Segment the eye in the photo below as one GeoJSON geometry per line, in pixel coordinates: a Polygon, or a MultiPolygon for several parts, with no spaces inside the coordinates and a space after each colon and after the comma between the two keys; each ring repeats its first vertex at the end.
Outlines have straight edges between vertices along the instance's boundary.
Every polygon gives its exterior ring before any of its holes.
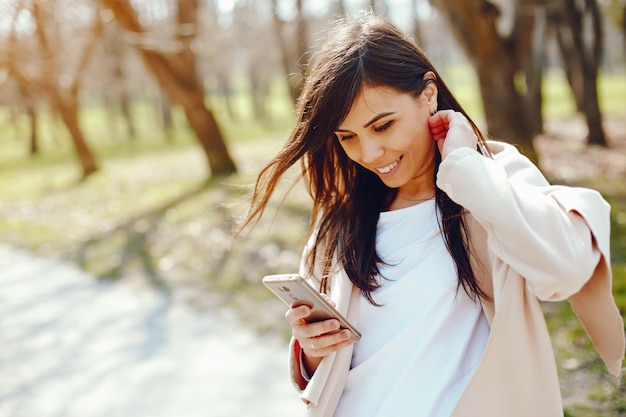
{"type": "Polygon", "coordinates": [[[386,131],[392,126],[393,122],[393,120],[391,120],[381,125],[376,127],[373,129],[377,132],[382,132],[386,131]]]}
{"type": "Polygon", "coordinates": [[[351,134],[339,134],[335,133],[335,135],[340,142],[346,141],[351,139],[354,138],[355,135],[351,134]]]}

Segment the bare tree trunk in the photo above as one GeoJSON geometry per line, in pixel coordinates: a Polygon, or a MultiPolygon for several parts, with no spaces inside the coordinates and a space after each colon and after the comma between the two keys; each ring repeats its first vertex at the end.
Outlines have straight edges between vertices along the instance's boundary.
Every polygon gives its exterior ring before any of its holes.
{"type": "Polygon", "coordinates": [[[82,168],[84,178],[97,171],[98,167],[91,151],[78,124],[78,99],[80,83],[95,49],[97,40],[101,35],[103,27],[100,17],[96,15],[92,29],[91,38],[87,43],[82,55],[72,83],[66,91],[62,91],[57,85],[58,75],[57,60],[50,45],[46,28],[50,23],[49,17],[44,15],[38,4],[34,3],[32,9],[34,20],[36,24],[36,34],[39,46],[47,66],[51,71],[51,79],[39,80],[38,82],[48,93],[51,103],[62,118],[71,136],[75,150],[82,168]]]}
{"type": "MultiPolygon", "coordinates": [[[[515,76],[521,68],[520,57],[526,55],[530,44],[528,31],[520,30],[520,27],[514,28],[510,36],[505,38],[501,37],[496,26],[501,11],[493,4],[485,0],[433,0],[433,2],[447,19],[454,34],[477,70],[489,136],[519,144],[527,157],[536,163],[538,159],[533,143],[533,133],[522,95],[515,87],[515,76]]],[[[524,27],[519,20],[515,23],[524,27]]]]}
{"type": "Polygon", "coordinates": [[[281,61],[287,80],[288,89],[294,105],[300,95],[306,71],[306,62],[302,62],[306,57],[308,49],[308,42],[306,16],[303,11],[303,0],[296,0],[296,7],[297,11],[296,22],[296,39],[295,44],[292,48],[288,42],[285,32],[286,24],[280,17],[278,13],[278,0],[272,0],[274,27],[281,51],[281,61]]]}
{"type": "Polygon", "coordinates": [[[248,77],[251,86],[250,91],[252,99],[252,108],[255,119],[265,122],[269,122],[269,116],[266,107],[266,98],[268,95],[268,87],[267,82],[261,74],[253,68],[249,68],[248,77]]]}
{"type": "Polygon", "coordinates": [[[411,0],[411,8],[413,17],[412,34],[415,42],[423,49],[427,49],[424,43],[422,35],[421,36],[420,22],[418,14],[418,10],[419,6],[418,5],[421,0],[411,0]]]}
{"type": "Polygon", "coordinates": [[[234,164],[228,165],[223,159],[222,153],[226,148],[220,149],[220,144],[224,144],[217,122],[212,113],[203,106],[204,100],[204,96],[201,92],[190,97],[188,105],[182,104],[188,120],[193,131],[210,140],[202,140],[201,144],[205,153],[208,157],[210,161],[219,161],[211,164],[212,173],[216,175],[236,172],[234,164]],[[218,162],[222,162],[221,166],[218,162]]]}
{"type": "Polygon", "coordinates": [[[119,101],[119,105],[121,113],[125,122],[126,127],[128,136],[132,139],[136,139],[137,135],[134,121],[131,110],[130,99],[127,91],[124,89],[120,92],[119,101]]]}
{"type": "Polygon", "coordinates": [[[577,111],[582,111],[584,99],[583,88],[583,77],[580,65],[582,61],[582,49],[581,40],[574,37],[580,37],[579,33],[580,29],[576,17],[571,15],[568,7],[567,0],[561,0],[561,1],[553,3],[552,8],[551,19],[557,35],[557,40],[563,63],[563,69],[574,97],[577,111]]]}
{"type": "Polygon", "coordinates": [[[535,162],[538,160],[532,141],[533,133],[528,121],[529,117],[523,104],[523,98],[516,90],[514,80],[516,70],[512,63],[506,60],[482,61],[478,66],[478,75],[489,135],[498,139],[516,143],[520,145],[525,155],[535,162]]]}
{"type": "MultiPolygon", "coordinates": [[[[207,107],[204,101],[204,89],[198,79],[195,56],[190,47],[190,43],[196,35],[196,15],[198,4],[197,0],[178,0],[178,22],[180,27],[178,39],[184,47],[172,57],[158,51],[138,48],[139,52],[148,68],[171,99],[181,105],[204,151],[213,175],[224,175],[236,172],[236,167],[229,153],[218,125],[212,113],[207,107]]],[[[137,15],[128,0],[100,0],[103,4],[111,10],[119,24],[126,29],[134,33],[140,34],[145,31],[140,24],[137,15]]]]}
{"type": "Polygon", "coordinates": [[[385,0],[370,0],[369,4],[370,8],[378,14],[384,15],[388,15],[389,11],[388,5],[387,5],[385,0]]]}
{"type": "Polygon", "coordinates": [[[116,107],[113,99],[108,91],[104,91],[102,98],[106,111],[107,121],[108,127],[108,131],[117,136],[118,131],[117,124],[117,120],[116,107]]]}
{"type": "MultiPolygon", "coordinates": [[[[37,96],[30,91],[30,86],[24,83],[19,79],[16,80],[19,93],[30,125],[29,152],[31,156],[39,153],[39,141],[37,128],[38,122],[38,118],[37,109],[34,97],[37,96]]],[[[18,133],[18,126],[16,120],[16,115],[13,107],[10,112],[12,121],[18,133]]]]}
{"type": "Polygon", "coordinates": [[[608,146],[602,123],[602,115],[600,110],[597,85],[598,75],[604,40],[601,11],[596,0],[587,0],[588,9],[591,16],[593,38],[590,53],[586,54],[583,64],[585,76],[584,89],[585,100],[583,110],[587,121],[588,129],[588,143],[603,146],[608,146]]]}
{"type": "Polygon", "coordinates": [[[113,74],[115,80],[118,87],[116,94],[117,94],[117,102],[121,114],[126,126],[126,132],[131,140],[137,138],[135,125],[130,107],[130,99],[125,83],[125,75],[121,63],[121,58],[117,52],[114,57],[115,61],[114,73],[113,74]]]}
{"type": "Polygon", "coordinates": [[[530,38],[530,47],[524,48],[527,52],[526,56],[521,58],[525,80],[525,93],[522,97],[531,130],[533,136],[543,133],[543,106],[542,87],[543,71],[545,67],[546,42],[548,30],[548,22],[546,6],[543,0],[539,0],[536,5],[526,4],[526,11],[531,17],[526,17],[520,26],[520,30],[528,30],[532,34],[530,38]]]}
{"type": "Polygon", "coordinates": [[[342,16],[346,14],[346,8],[344,2],[344,0],[335,0],[332,2],[332,6],[335,11],[336,9],[336,13],[342,16]]]}
{"type": "Polygon", "coordinates": [[[577,107],[585,116],[588,127],[587,143],[607,146],[606,138],[602,124],[602,117],[599,105],[597,86],[598,70],[602,53],[603,33],[601,13],[596,0],[584,0],[581,9],[579,2],[572,0],[561,0],[556,3],[557,7],[552,16],[557,33],[557,37],[563,59],[566,73],[577,103],[577,107]],[[590,21],[591,26],[585,24],[590,21]]]}
{"type": "Polygon", "coordinates": [[[307,62],[306,58],[308,50],[308,26],[307,22],[308,20],[304,13],[304,9],[303,6],[304,0],[296,0],[297,12],[296,20],[297,24],[296,37],[297,41],[296,46],[296,58],[300,63],[300,73],[303,80],[307,71],[307,62]]]}
{"type": "Polygon", "coordinates": [[[219,70],[216,74],[218,89],[218,93],[221,97],[227,112],[229,119],[233,122],[237,122],[239,118],[232,101],[233,91],[231,87],[231,81],[229,75],[224,71],[219,70]]]}
{"type": "Polygon", "coordinates": [[[8,115],[11,127],[14,133],[13,137],[16,141],[20,141],[21,131],[20,124],[18,121],[20,112],[17,105],[10,105],[8,108],[8,115]]]}
{"type": "Polygon", "coordinates": [[[104,46],[106,53],[110,56],[113,68],[112,73],[114,85],[110,90],[105,93],[107,102],[113,119],[111,126],[116,130],[116,123],[118,111],[121,116],[126,128],[126,134],[131,140],[137,137],[136,125],[131,110],[131,100],[126,81],[126,75],[123,66],[124,57],[126,49],[125,42],[120,35],[120,30],[118,25],[112,20],[105,28],[104,35],[104,46]]]}
{"type": "Polygon", "coordinates": [[[39,153],[38,136],[37,128],[38,124],[38,118],[36,109],[33,105],[27,104],[26,109],[29,121],[30,127],[30,155],[35,155],[39,153]]]}
{"type": "Polygon", "coordinates": [[[78,122],[78,111],[77,98],[73,97],[64,99],[57,97],[54,99],[55,109],[61,117],[71,136],[76,154],[81,164],[84,178],[97,171],[98,167],[91,151],[88,146],[78,122]]]}
{"type": "Polygon", "coordinates": [[[170,101],[166,94],[160,94],[158,102],[159,111],[163,123],[163,127],[166,138],[171,140],[173,136],[174,124],[173,126],[172,110],[170,101]]]}

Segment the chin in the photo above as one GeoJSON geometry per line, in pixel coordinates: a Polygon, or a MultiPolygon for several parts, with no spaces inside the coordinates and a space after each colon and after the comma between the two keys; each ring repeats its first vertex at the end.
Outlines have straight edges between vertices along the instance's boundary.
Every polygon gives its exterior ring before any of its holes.
{"type": "Polygon", "coordinates": [[[388,188],[395,189],[402,187],[404,184],[405,183],[397,180],[389,179],[382,179],[381,177],[381,180],[388,188]]]}

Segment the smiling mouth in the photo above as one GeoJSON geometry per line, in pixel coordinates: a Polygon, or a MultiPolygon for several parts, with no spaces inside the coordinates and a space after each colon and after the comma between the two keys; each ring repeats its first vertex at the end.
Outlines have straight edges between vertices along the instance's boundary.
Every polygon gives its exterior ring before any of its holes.
{"type": "Polygon", "coordinates": [[[376,168],[376,171],[380,173],[381,174],[386,174],[393,170],[399,163],[402,157],[399,158],[388,165],[380,168],[376,168]]]}

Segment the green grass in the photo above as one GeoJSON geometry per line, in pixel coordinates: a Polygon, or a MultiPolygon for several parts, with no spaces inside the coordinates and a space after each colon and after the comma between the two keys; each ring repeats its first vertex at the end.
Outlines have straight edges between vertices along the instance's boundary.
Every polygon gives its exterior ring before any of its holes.
{"type": "Polygon", "coordinates": [[[612,230],[611,235],[612,236],[611,243],[612,268],[614,276],[614,286],[613,291],[615,295],[616,302],[622,313],[626,318],[626,196],[621,196],[612,196],[608,198],[612,207],[611,226],[612,230]]]}

